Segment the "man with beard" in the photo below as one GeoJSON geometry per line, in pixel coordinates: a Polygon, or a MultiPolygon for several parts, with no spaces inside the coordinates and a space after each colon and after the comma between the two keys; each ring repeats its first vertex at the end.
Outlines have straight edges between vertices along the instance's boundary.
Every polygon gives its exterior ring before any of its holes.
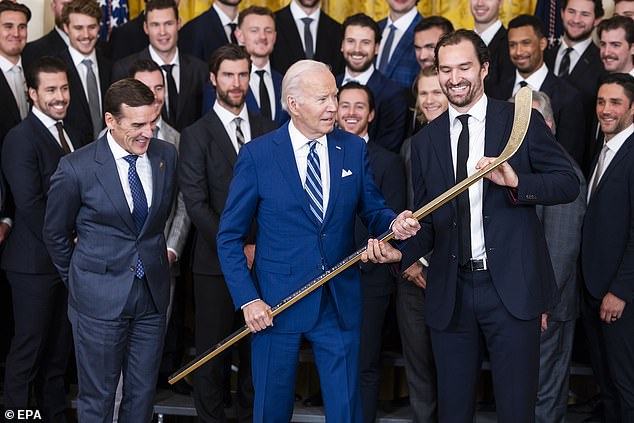
{"type": "Polygon", "coordinates": [[[144,49],[115,63],[113,67],[113,80],[125,78],[131,65],[139,60],[150,59],[157,63],[162,69],[166,83],[165,100],[162,115],[163,120],[179,131],[195,122],[201,116],[201,108],[203,87],[207,84],[208,78],[207,65],[196,58],[183,53],[178,46],[178,31],[180,24],[177,6],[174,0],[149,0],[146,6],[144,29],[148,35],[150,44],[144,49]]]}
{"type": "Polygon", "coordinates": [[[49,33],[36,40],[27,43],[22,55],[23,61],[26,67],[38,58],[47,55],[56,55],[61,51],[67,48],[69,42],[69,38],[63,28],[62,17],[63,6],[71,0],[51,0],[50,7],[54,17],[54,27],[49,33]]]}
{"type": "MultiPolygon", "coordinates": [[[[382,334],[389,307],[391,297],[395,290],[395,279],[388,266],[370,263],[361,265],[361,281],[363,302],[361,324],[359,369],[360,377],[360,388],[364,422],[373,423],[376,419],[376,412],[379,396],[381,366],[382,334]]],[[[372,93],[368,87],[355,82],[344,84],[339,90],[338,101],[337,120],[339,128],[359,136],[367,144],[368,158],[375,182],[389,207],[398,212],[406,208],[406,181],[403,163],[399,156],[383,148],[368,132],[369,126],[375,115],[372,93]]],[[[361,219],[357,217],[355,227],[355,245],[361,245],[368,240],[368,232],[361,219]]]]}
{"type": "MultiPolygon", "coordinates": [[[[251,62],[248,53],[237,45],[226,45],[217,49],[210,59],[210,79],[216,90],[216,99],[213,109],[195,123],[183,131],[180,149],[179,182],[189,216],[197,230],[193,253],[193,268],[194,294],[196,300],[195,321],[195,345],[199,355],[245,323],[240,312],[235,312],[218,258],[216,242],[220,217],[226,202],[234,166],[241,148],[252,139],[275,129],[273,122],[258,114],[248,111],[245,102],[249,85],[251,62]]],[[[225,421],[223,398],[225,390],[225,383],[223,357],[219,357],[205,365],[196,372],[194,380],[194,398],[199,420],[205,422],[218,422],[225,421]]],[[[251,379],[250,343],[246,341],[239,345],[240,359],[238,378],[238,417],[241,422],[253,421],[253,387],[251,379]]],[[[242,247],[250,267],[253,263],[255,246],[251,237],[242,247]]]]}
{"type": "Polygon", "coordinates": [[[610,73],[628,73],[634,77],[634,22],[631,18],[623,16],[615,16],[609,19],[603,20],[598,26],[597,32],[599,39],[600,54],[605,70],[610,73]]]}
{"type": "Polygon", "coordinates": [[[205,12],[190,21],[184,26],[180,32],[179,46],[184,53],[189,54],[205,62],[207,62],[216,49],[228,43],[235,44],[239,44],[234,33],[237,26],[238,12],[238,7],[241,0],[218,0],[213,2],[212,6],[205,12]]]}
{"type": "Polygon", "coordinates": [[[312,59],[328,64],[335,75],[342,72],[344,65],[342,56],[336,47],[340,42],[342,35],[342,26],[320,9],[320,0],[292,0],[289,5],[275,12],[276,23],[278,27],[278,36],[271,58],[273,68],[284,75],[290,66],[299,60],[306,59],[312,59]]]}
{"type": "Polygon", "coordinates": [[[378,51],[382,33],[374,20],[365,14],[357,14],[347,18],[343,23],[344,35],[341,44],[341,50],[346,64],[345,72],[336,77],[337,85],[341,86],[353,81],[366,86],[371,90],[374,98],[374,119],[370,124],[369,131],[371,139],[385,148],[394,152],[398,152],[403,141],[404,137],[407,114],[407,100],[405,90],[400,86],[375,69],[373,62],[378,51]]]}
{"type": "Polygon", "coordinates": [[[514,73],[504,77],[494,86],[489,86],[488,95],[501,100],[508,100],[523,86],[529,86],[532,90],[546,93],[552,99],[552,105],[557,128],[556,139],[580,165],[583,158],[584,138],[586,134],[584,122],[580,118],[583,114],[583,108],[579,92],[567,82],[553,74],[544,63],[543,55],[547,45],[547,41],[542,22],[539,18],[529,15],[520,15],[509,22],[508,29],[508,48],[511,61],[515,67],[514,73]]]}
{"type": "Polygon", "coordinates": [[[418,23],[414,29],[414,49],[418,63],[421,69],[431,68],[434,66],[435,52],[436,45],[442,36],[454,30],[452,23],[446,18],[439,16],[430,16],[424,18],[418,23]]]}
{"type": "Polygon", "coordinates": [[[592,40],[592,32],[599,23],[604,13],[601,0],[563,0],[561,13],[564,29],[564,33],[560,45],[547,49],[544,56],[544,60],[551,71],[557,76],[565,80],[578,90],[581,96],[584,111],[583,118],[587,129],[584,138],[584,154],[581,164],[584,171],[588,169],[591,161],[596,152],[595,141],[596,118],[595,111],[596,96],[599,80],[605,73],[601,60],[599,50],[592,40]]]}
{"type": "MultiPolygon", "coordinates": [[[[541,314],[557,303],[557,289],[542,227],[535,213],[535,205],[564,203],[574,200],[579,192],[579,183],[570,163],[554,140],[540,114],[533,113],[523,145],[515,156],[459,196],[424,219],[420,233],[405,246],[402,263],[404,269],[432,250],[426,285],[426,323],[430,328],[438,378],[438,420],[442,422],[472,422],[475,410],[476,386],[481,364],[481,348],[486,346],[490,355],[498,420],[506,422],[533,422],[538,380],[541,314]]],[[[487,75],[490,60],[486,45],[473,31],[457,30],[441,39],[435,52],[440,84],[449,101],[449,110],[423,128],[412,140],[412,169],[416,205],[426,204],[456,183],[493,162],[505,146],[513,125],[513,105],[489,98],[484,93],[484,80],[487,75]]]]}
{"type": "Polygon", "coordinates": [[[24,120],[10,131],[4,141],[2,151],[2,168],[14,199],[16,208],[12,235],[7,239],[2,257],[2,265],[11,286],[15,326],[15,332],[5,366],[4,391],[4,405],[7,410],[25,409],[31,406],[32,392],[36,393],[35,398],[45,421],[65,422],[66,404],[64,378],[72,342],[70,327],[67,316],[67,290],[44,245],[42,234],[49,182],[62,156],[81,146],[80,139],[73,131],[62,124],[70,101],[70,96],[65,64],[58,58],[46,56],[33,62],[26,77],[33,108],[24,120]]]}

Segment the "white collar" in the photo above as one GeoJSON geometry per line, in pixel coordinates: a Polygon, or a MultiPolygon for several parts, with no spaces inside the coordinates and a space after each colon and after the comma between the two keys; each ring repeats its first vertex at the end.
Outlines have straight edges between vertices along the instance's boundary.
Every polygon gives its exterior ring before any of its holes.
{"type": "Polygon", "coordinates": [[[634,68],[632,68],[628,73],[632,76],[634,76],[634,68]]]}
{"type": "MultiPolygon", "coordinates": [[[[291,119],[288,125],[288,130],[292,145],[294,151],[297,151],[308,144],[312,140],[308,138],[299,131],[296,127],[291,119]]],[[[319,144],[326,146],[327,144],[327,135],[324,135],[314,140],[319,144]]]]}
{"type": "Polygon", "coordinates": [[[218,116],[225,127],[229,126],[236,117],[240,117],[242,120],[242,122],[249,123],[248,114],[246,106],[246,102],[243,106],[239,114],[237,115],[234,114],[220,105],[217,99],[214,104],[213,109],[218,116]]]}
{"type": "Polygon", "coordinates": [[[457,111],[450,103],[448,108],[449,118],[450,125],[454,125],[457,117],[464,114],[468,114],[472,117],[481,122],[485,121],[488,102],[487,96],[484,93],[481,98],[467,111],[462,113],[457,111]]]}
{"type": "Polygon", "coordinates": [[[318,7],[309,15],[297,4],[297,0],[293,0],[290,4],[290,9],[291,13],[295,20],[299,20],[305,17],[312,18],[314,22],[318,22],[321,9],[318,7]]]}
{"type": "Polygon", "coordinates": [[[366,145],[369,141],[369,135],[367,131],[366,131],[365,135],[362,137],[360,138],[364,139],[364,140],[366,143],[366,145]]]}
{"type": "Polygon", "coordinates": [[[164,65],[174,65],[179,66],[179,54],[178,47],[176,47],[176,51],[170,63],[165,63],[153,47],[152,45],[148,45],[148,48],[151,59],[159,65],[159,66],[164,65]]]}
{"type": "Polygon", "coordinates": [[[562,40],[560,49],[559,50],[559,55],[563,56],[567,47],[572,47],[575,52],[580,56],[583,54],[586,49],[592,42],[592,37],[590,37],[585,40],[579,42],[572,46],[568,45],[562,35],[562,40]]]}
{"type": "Polygon", "coordinates": [[[51,117],[40,110],[34,105],[31,109],[33,113],[41,122],[44,126],[48,129],[54,126],[55,126],[58,121],[51,118],[51,117]]]}
{"type": "Polygon", "coordinates": [[[272,76],[271,66],[270,64],[270,60],[261,68],[256,68],[255,64],[254,66],[253,64],[251,68],[251,72],[252,76],[256,71],[260,70],[264,70],[266,75],[267,74],[268,74],[272,76]]]}
{"type": "Polygon", "coordinates": [[[520,81],[525,80],[530,88],[538,92],[548,74],[548,69],[544,62],[542,65],[539,69],[532,73],[529,77],[525,79],[520,75],[518,70],[516,69],[515,85],[518,85],[520,81]]]}
{"type": "Polygon", "coordinates": [[[480,36],[487,46],[488,46],[494,37],[495,35],[502,26],[502,22],[498,19],[481,33],[474,31],[475,32],[480,36]]]}
{"type": "MultiPolygon", "coordinates": [[[[127,151],[117,143],[111,134],[110,130],[108,128],[106,135],[107,141],[110,149],[113,155],[115,160],[123,158],[129,155],[135,155],[127,151]]],[[[147,152],[142,155],[138,155],[139,159],[146,157],[147,152]]]]}
{"type": "Polygon", "coordinates": [[[374,66],[372,63],[369,68],[365,71],[355,77],[351,76],[349,73],[348,67],[346,67],[344,75],[344,79],[342,81],[344,85],[346,81],[355,81],[362,85],[367,85],[368,82],[375,70],[374,66]]]}
{"type": "Polygon", "coordinates": [[[235,23],[236,25],[238,21],[238,17],[236,14],[236,16],[233,20],[228,17],[222,9],[221,9],[217,6],[217,2],[215,2],[212,6],[217,13],[220,19],[222,26],[224,27],[230,23],[235,23]]]}
{"type": "Polygon", "coordinates": [[[97,60],[96,53],[96,49],[93,49],[89,55],[85,55],[77,50],[71,45],[69,45],[68,48],[70,54],[74,64],[77,68],[81,64],[84,59],[88,59],[92,60],[92,64],[96,66],[98,65],[97,60]]]}
{"type": "Polygon", "coordinates": [[[388,14],[386,28],[388,28],[392,23],[401,33],[405,33],[417,15],[418,11],[416,7],[414,7],[409,11],[403,15],[395,21],[392,21],[390,16],[388,14]]]}
{"type": "Polygon", "coordinates": [[[624,143],[634,132],[634,123],[617,134],[608,141],[604,143],[611,150],[616,153],[621,147],[624,143]]]}
{"type": "Polygon", "coordinates": [[[8,59],[1,55],[0,56],[0,68],[4,74],[5,73],[7,72],[11,69],[16,65],[22,67],[22,65],[21,56],[16,64],[14,64],[8,60],[8,59]]]}

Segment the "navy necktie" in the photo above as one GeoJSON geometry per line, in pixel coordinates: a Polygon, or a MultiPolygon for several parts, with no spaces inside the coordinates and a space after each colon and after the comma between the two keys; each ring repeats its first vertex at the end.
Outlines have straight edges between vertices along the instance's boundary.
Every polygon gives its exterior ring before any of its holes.
{"type": "MultiPolygon", "coordinates": [[[[148,206],[147,199],[136,168],[137,155],[128,155],[123,158],[129,163],[128,173],[128,177],[133,203],[133,207],[132,216],[138,233],[140,233],[148,214],[148,206]]],[[[142,261],[139,255],[135,275],[140,279],[144,277],[144,270],[142,261]]]]}
{"type": "Polygon", "coordinates": [[[387,39],[383,50],[381,55],[381,59],[379,65],[379,71],[385,74],[388,66],[390,56],[390,52],[392,48],[392,43],[393,45],[396,29],[398,28],[392,23],[389,27],[389,31],[387,39]]]}
{"type": "Polygon", "coordinates": [[[323,221],[323,195],[319,157],[316,150],[317,141],[313,140],[309,142],[310,147],[310,151],[307,158],[307,170],[305,186],[305,190],[308,196],[309,202],[309,208],[319,223],[320,225],[323,221]]]}
{"type": "Polygon", "coordinates": [[[570,71],[570,55],[573,49],[572,47],[567,47],[569,48],[566,48],[565,52],[560,64],[559,72],[558,76],[561,77],[567,77],[570,71]]]}

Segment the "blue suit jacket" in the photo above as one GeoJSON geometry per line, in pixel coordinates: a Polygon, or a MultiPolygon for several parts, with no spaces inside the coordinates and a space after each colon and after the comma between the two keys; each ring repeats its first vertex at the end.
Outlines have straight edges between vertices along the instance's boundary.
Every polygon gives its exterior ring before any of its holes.
{"type": "Polygon", "coordinates": [[[173,145],[157,139],[151,139],[147,154],[151,164],[153,186],[151,207],[143,228],[138,234],[122,187],[113,155],[104,136],[92,143],[62,158],[57,170],[51,179],[44,229],[44,240],[53,261],[69,290],[69,304],[79,312],[98,319],[111,320],[119,316],[126,302],[135,277],[135,268],[138,256],[142,259],[149,288],[158,311],[165,314],[169,300],[169,287],[170,275],[164,231],[165,223],[171,211],[175,193],[175,177],[177,153],[173,145]],[[75,235],[78,240],[76,245],[72,242],[75,235]]]}
{"type": "MultiPolygon", "coordinates": [[[[274,87],[275,103],[276,112],[273,120],[278,128],[279,127],[290,119],[288,113],[283,110],[281,104],[281,88],[283,76],[278,72],[272,69],[272,78],[274,87]]],[[[216,98],[216,91],[211,82],[205,84],[203,95],[203,106],[202,104],[203,115],[213,108],[216,98]]],[[[247,110],[250,112],[260,114],[260,109],[256,99],[250,87],[246,99],[247,110]]]]}
{"type": "MultiPolygon", "coordinates": [[[[579,182],[569,160],[564,155],[538,113],[533,113],[527,135],[521,148],[509,162],[520,178],[515,201],[509,190],[484,180],[482,213],[486,252],[492,281],[504,305],[511,314],[520,319],[532,319],[554,306],[559,299],[552,266],[541,224],[535,212],[535,204],[549,205],[573,201],[579,195],[579,182]]],[[[426,289],[426,322],[430,327],[441,330],[449,325],[455,309],[458,265],[458,237],[456,200],[452,200],[423,220],[421,229],[415,238],[407,244],[403,265],[405,269],[415,260],[433,250],[426,289]]],[[[450,145],[448,112],[444,112],[415,135],[412,142],[412,171],[417,207],[425,204],[456,184],[450,145]]],[[[513,104],[488,98],[485,133],[485,157],[496,157],[501,153],[510,134],[513,122],[513,104]]]]}
{"type": "MultiPolygon", "coordinates": [[[[417,14],[415,18],[405,32],[394,50],[387,67],[387,69],[384,73],[387,77],[402,86],[407,90],[411,89],[414,79],[420,70],[420,66],[417,61],[414,49],[414,28],[422,19],[421,15],[417,14]]],[[[385,28],[387,23],[387,17],[378,23],[382,32],[385,28]]]]}
{"type": "Polygon", "coordinates": [[[198,58],[206,63],[208,63],[210,57],[216,49],[226,44],[230,43],[221,21],[215,9],[212,7],[187,23],[182,28],[179,32],[179,38],[178,43],[180,51],[198,58]]]}
{"type": "MultiPolygon", "coordinates": [[[[353,252],[355,219],[358,214],[374,235],[385,232],[396,215],[387,206],[374,182],[367,156],[365,142],[358,137],[336,129],[328,135],[328,150],[330,166],[330,198],[323,223],[319,225],[309,209],[306,195],[301,183],[290,138],[288,124],[247,144],[240,151],[226,205],[222,215],[217,239],[219,260],[236,308],[259,297],[272,306],[353,252]],[[257,221],[255,264],[255,280],[247,269],[243,248],[244,242],[254,217],[257,221]],[[343,178],[343,170],[352,172],[343,178]]],[[[359,270],[351,267],[332,280],[328,285],[337,309],[340,324],[348,328],[359,328],[361,313],[361,290],[359,270]]],[[[275,326],[270,329],[282,332],[306,332],[316,324],[320,308],[321,288],[297,304],[291,310],[275,318],[275,326]]]]}

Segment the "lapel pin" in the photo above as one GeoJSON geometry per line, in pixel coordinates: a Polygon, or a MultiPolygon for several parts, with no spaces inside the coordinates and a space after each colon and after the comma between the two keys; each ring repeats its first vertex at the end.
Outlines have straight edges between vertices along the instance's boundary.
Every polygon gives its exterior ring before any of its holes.
{"type": "Polygon", "coordinates": [[[162,160],[159,164],[159,168],[162,169],[166,166],[165,165],[163,161],[162,160]]]}

